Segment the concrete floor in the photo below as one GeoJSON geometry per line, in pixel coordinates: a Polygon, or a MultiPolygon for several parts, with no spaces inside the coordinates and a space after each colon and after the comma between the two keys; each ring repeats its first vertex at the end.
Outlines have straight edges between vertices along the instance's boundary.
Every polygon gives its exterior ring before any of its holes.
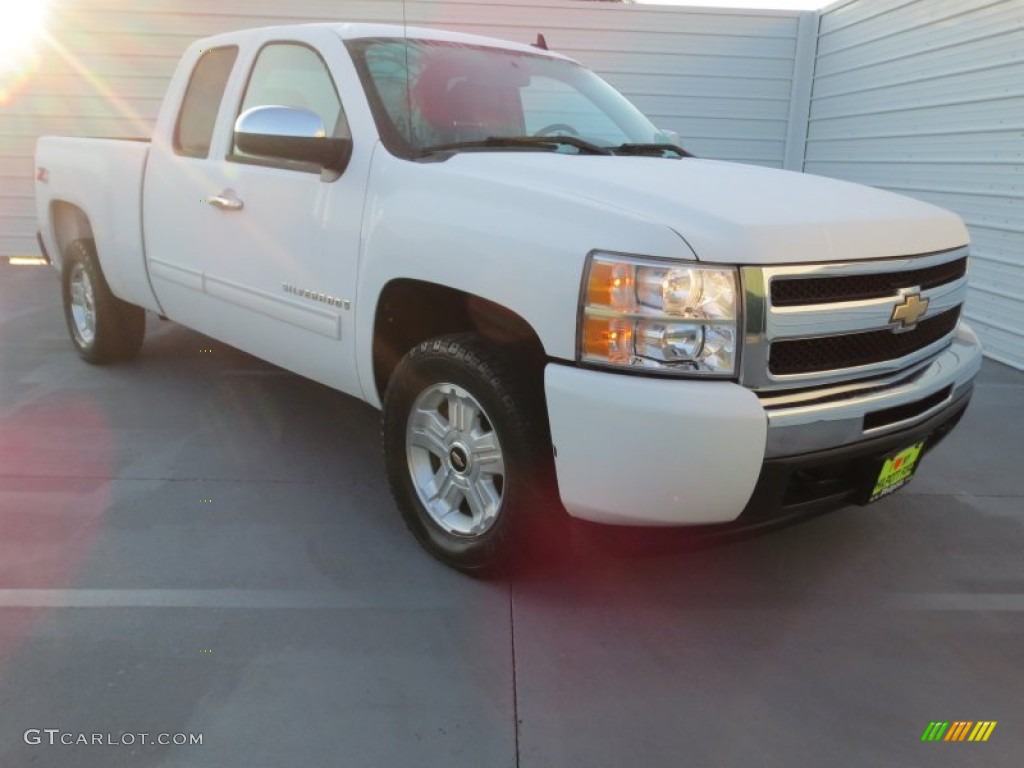
{"type": "Polygon", "coordinates": [[[775,532],[717,546],[659,547],[656,553],[602,546],[577,530],[563,548],[508,580],[476,581],[441,567],[407,535],[387,491],[379,448],[377,414],[371,408],[169,323],[153,323],[140,360],[117,368],[95,368],[78,361],[65,337],[55,272],[0,266],[0,766],[363,767],[622,766],[1011,766],[1024,754],[1024,374],[986,363],[974,401],[959,429],[929,457],[911,487],[871,508],[851,508],[775,532]],[[58,729],[63,734],[203,734],[198,746],[73,746],[25,743],[26,729],[58,729]],[[931,720],[996,720],[988,743],[921,743],[922,732],[931,720]]]}

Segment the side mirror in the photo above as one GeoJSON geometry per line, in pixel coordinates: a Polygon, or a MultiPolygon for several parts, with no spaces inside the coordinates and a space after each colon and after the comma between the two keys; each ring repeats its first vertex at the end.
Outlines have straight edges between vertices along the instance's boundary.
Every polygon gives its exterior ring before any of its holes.
{"type": "Polygon", "coordinates": [[[676,131],[668,129],[659,128],[660,134],[666,138],[668,142],[679,147],[681,142],[680,134],[676,131]]]}
{"type": "Polygon", "coordinates": [[[306,109],[278,106],[259,106],[248,110],[238,117],[234,127],[234,138],[236,147],[243,152],[260,157],[316,164],[335,179],[343,172],[351,159],[352,149],[352,139],[327,137],[323,120],[315,113],[306,109]]]}

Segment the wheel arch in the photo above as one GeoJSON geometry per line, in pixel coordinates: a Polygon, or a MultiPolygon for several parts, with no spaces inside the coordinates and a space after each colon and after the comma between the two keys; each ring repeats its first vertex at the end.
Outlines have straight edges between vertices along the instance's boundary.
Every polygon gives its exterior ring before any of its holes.
{"type": "Polygon", "coordinates": [[[372,361],[376,392],[382,401],[392,374],[403,356],[421,342],[441,335],[475,331],[487,342],[511,351],[526,365],[524,369],[540,381],[546,356],[540,337],[530,323],[512,309],[476,294],[436,283],[408,278],[396,278],[386,284],[380,294],[374,314],[372,361]]]}
{"type": "Polygon", "coordinates": [[[69,245],[77,239],[95,239],[91,223],[88,216],[82,208],[72,203],[62,200],[53,200],[50,205],[50,225],[57,248],[57,254],[62,261],[69,245]]]}

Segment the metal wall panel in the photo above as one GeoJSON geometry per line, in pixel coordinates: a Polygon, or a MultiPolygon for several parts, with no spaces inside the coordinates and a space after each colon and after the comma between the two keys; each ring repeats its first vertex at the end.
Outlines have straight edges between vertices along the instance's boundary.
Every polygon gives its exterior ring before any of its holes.
{"type": "Polygon", "coordinates": [[[854,0],[826,9],[821,16],[804,162],[805,171],[874,185],[919,198],[957,211],[968,222],[972,238],[971,292],[965,313],[982,337],[990,357],[1024,369],[1024,2],[1020,0],[854,0]]]}
{"type": "MultiPolygon", "coordinates": [[[[781,167],[785,156],[800,14],[795,12],[760,12],[625,5],[574,0],[409,0],[405,12],[408,23],[490,35],[529,43],[543,31],[550,46],[591,66],[624,92],[660,126],[680,132],[687,147],[699,155],[781,167]]],[[[42,66],[6,101],[0,98],[0,254],[35,253],[31,174],[35,137],[45,135],[148,137],[167,83],[184,48],[198,37],[245,27],[312,21],[372,21],[400,23],[404,17],[401,0],[220,0],[152,0],[55,0],[50,28],[55,45],[44,48],[42,66]]]]}

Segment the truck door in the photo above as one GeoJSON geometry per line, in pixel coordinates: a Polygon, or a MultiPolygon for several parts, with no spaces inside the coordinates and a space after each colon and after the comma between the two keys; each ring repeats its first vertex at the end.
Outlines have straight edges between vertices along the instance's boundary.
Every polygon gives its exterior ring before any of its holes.
{"type": "Polygon", "coordinates": [[[204,60],[219,49],[206,52],[194,71],[171,146],[153,148],[144,199],[148,257],[153,284],[165,312],[174,319],[274,363],[344,391],[359,393],[354,360],[353,311],[360,227],[370,146],[357,144],[346,172],[334,180],[322,179],[319,167],[246,155],[234,147],[233,126],[239,114],[253,107],[268,105],[299,107],[315,112],[323,120],[329,135],[349,137],[349,128],[339,91],[321,50],[344,53],[340,39],[326,31],[317,47],[297,41],[271,41],[260,45],[252,58],[252,66],[236,72],[208,148],[192,134],[206,134],[191,127],[189,106],[216,91],[216,83],[198,82],[204,75],[204,60]]]}

